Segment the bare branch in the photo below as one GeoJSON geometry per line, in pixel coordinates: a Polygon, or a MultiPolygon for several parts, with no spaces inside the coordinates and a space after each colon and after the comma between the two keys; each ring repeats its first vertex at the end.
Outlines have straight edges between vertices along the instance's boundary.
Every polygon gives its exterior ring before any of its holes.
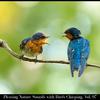
{"type": "MultiPolygon", "coordinates": [[[[27,57],[23,57],[20,55],[16,53],[8,46],[7,42],[1,39],[0,40],[0,47],[1,47],[7,50],[8,52],[9,53],[13,56],[18,59],[20,59],[24,61],[32,62],[45,63],[53,63],[66,64],[71,64],[68,62],[60,60],[62,61],[47,60],[46,61],[44,60],[37,60],[36,62],[36,59],[32,59],[27,57]]],[[[96,68],[100,68],[100,66],[92,64],[87,64],[87,66],[96,68]]]]}

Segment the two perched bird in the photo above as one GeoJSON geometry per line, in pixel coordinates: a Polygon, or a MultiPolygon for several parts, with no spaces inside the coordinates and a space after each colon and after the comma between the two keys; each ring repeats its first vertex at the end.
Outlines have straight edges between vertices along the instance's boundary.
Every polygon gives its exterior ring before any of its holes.
{"type": "MultiPolygon", "coordinates": [[[[68,59],[70,63],[71,73],[72,77],[74,77],[74,71],[79,71],[78,76],[80,77],[82,74],[86,66],[87,61],[90,51],[89,41],[80,36],[81,32],[77,28],[73,28],[73,27],[68,29],[63,33],[65,33],[65,37],[67,37],[70,41],[68,47],[67,53],[68,55],[68,59]]],[[[35,34],[31,37],[27,38],[22,41],[20,45],[20,49],[23,51],[23,55],[29,55],[35,57],[36,57],[36,61],[37,60],[37,56],[43,52],[43,45],[45,44],[49,44],[47,43],[47,39],[48,37],[43,34],[44,33],[39,32],[35,34]]]]}

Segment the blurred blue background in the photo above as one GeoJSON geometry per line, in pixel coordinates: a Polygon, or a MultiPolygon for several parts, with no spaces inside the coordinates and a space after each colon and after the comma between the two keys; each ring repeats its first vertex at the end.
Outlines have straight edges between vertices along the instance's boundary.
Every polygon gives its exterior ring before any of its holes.
{"type": "MultiPolygon", "coordinates": [[[[20,54],[21,53],[19,47],[20,43],[24,38],[32,36],[35,32],[44,32],[46,36],[50,36],[49,41],[48,41],[50,45],[45,45],[44,48],[43,54],[39,56],[39,59],[48,60],[62,60],[67,61],[67,46],[69,42],[69,40],[65,38],[62,37],[64,30],[65,30],[70,27],[75,27],[81,30],[82,34],[82,36],[86,38],[90,41],[91,51],[88,61],[89,64],[93,64],[100,65],[100,30],[100,2],[87,2],[83,1],[79,2],[43,2],[33,1],[35,2],[29,1],[31,2],[0,2],[0,38],[6,40],[11,48],[16,52],[20,54]]],[[[57,64],[43,64],[39,63],[35,64],[33,62],[29,62],[21,61],[15,58],[9,54],[6,50],[2,49],[0,49],[0,93],[3,94],[9,93],[10,94],[22,93],[47,94],[55,94],[53,93],[60,94],[83,94],[83,93],[87,94],[100,93],[100,69],[96,68],[87,67],[84,72],[81,78],[78,78],[76,72],[74,78],[71,77],[70,72],[70,67],[69,65],[57,64]]]]}

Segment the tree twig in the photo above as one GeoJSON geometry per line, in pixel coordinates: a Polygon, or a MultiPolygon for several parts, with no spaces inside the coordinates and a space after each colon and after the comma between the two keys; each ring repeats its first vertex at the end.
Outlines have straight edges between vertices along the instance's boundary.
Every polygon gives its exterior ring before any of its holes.
{"type": "MultiPolygon", "coordinates": [[[[20,55],[16,53],[8,46],[7,42],[1,39],[0,40],[0,47],[6,49],[8,52],[9,53],[13,56],[18,59],[20,59],[24,61],[32,62],[45,63],[53,63],[66,64],[71,64],[68,62],[64,61],[60,60],[62,61],[58,61],[54,60],[56,61],[52,60],[45,60],[47,61],[43,60],[37,60],[36,62],[36,59],[32,59],[27,57],[23,57],[20,55]]],[[[100,66],[92,64],[87,64],[87,66],[96,68],[100,68],[100,66]]]]}

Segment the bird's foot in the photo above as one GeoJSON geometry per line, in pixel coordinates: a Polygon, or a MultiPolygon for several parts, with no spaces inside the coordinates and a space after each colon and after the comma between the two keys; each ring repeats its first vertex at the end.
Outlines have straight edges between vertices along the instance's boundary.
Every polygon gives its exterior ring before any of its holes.
{"type": "Polygon", "coordinates": [[[37,62],[37,55],[36,58],[34,59],[35,65],[37,62]]]}
{"type": "Polygon", "coordinates": [[[19,59],[23,59],[24,55],[20,55],[19,58],[19,59]]]}
{"type": "Polygon", "coordinates": [[[34,59],[35,64],[36,64],[38,60],[36,59],[34,59]]]}

